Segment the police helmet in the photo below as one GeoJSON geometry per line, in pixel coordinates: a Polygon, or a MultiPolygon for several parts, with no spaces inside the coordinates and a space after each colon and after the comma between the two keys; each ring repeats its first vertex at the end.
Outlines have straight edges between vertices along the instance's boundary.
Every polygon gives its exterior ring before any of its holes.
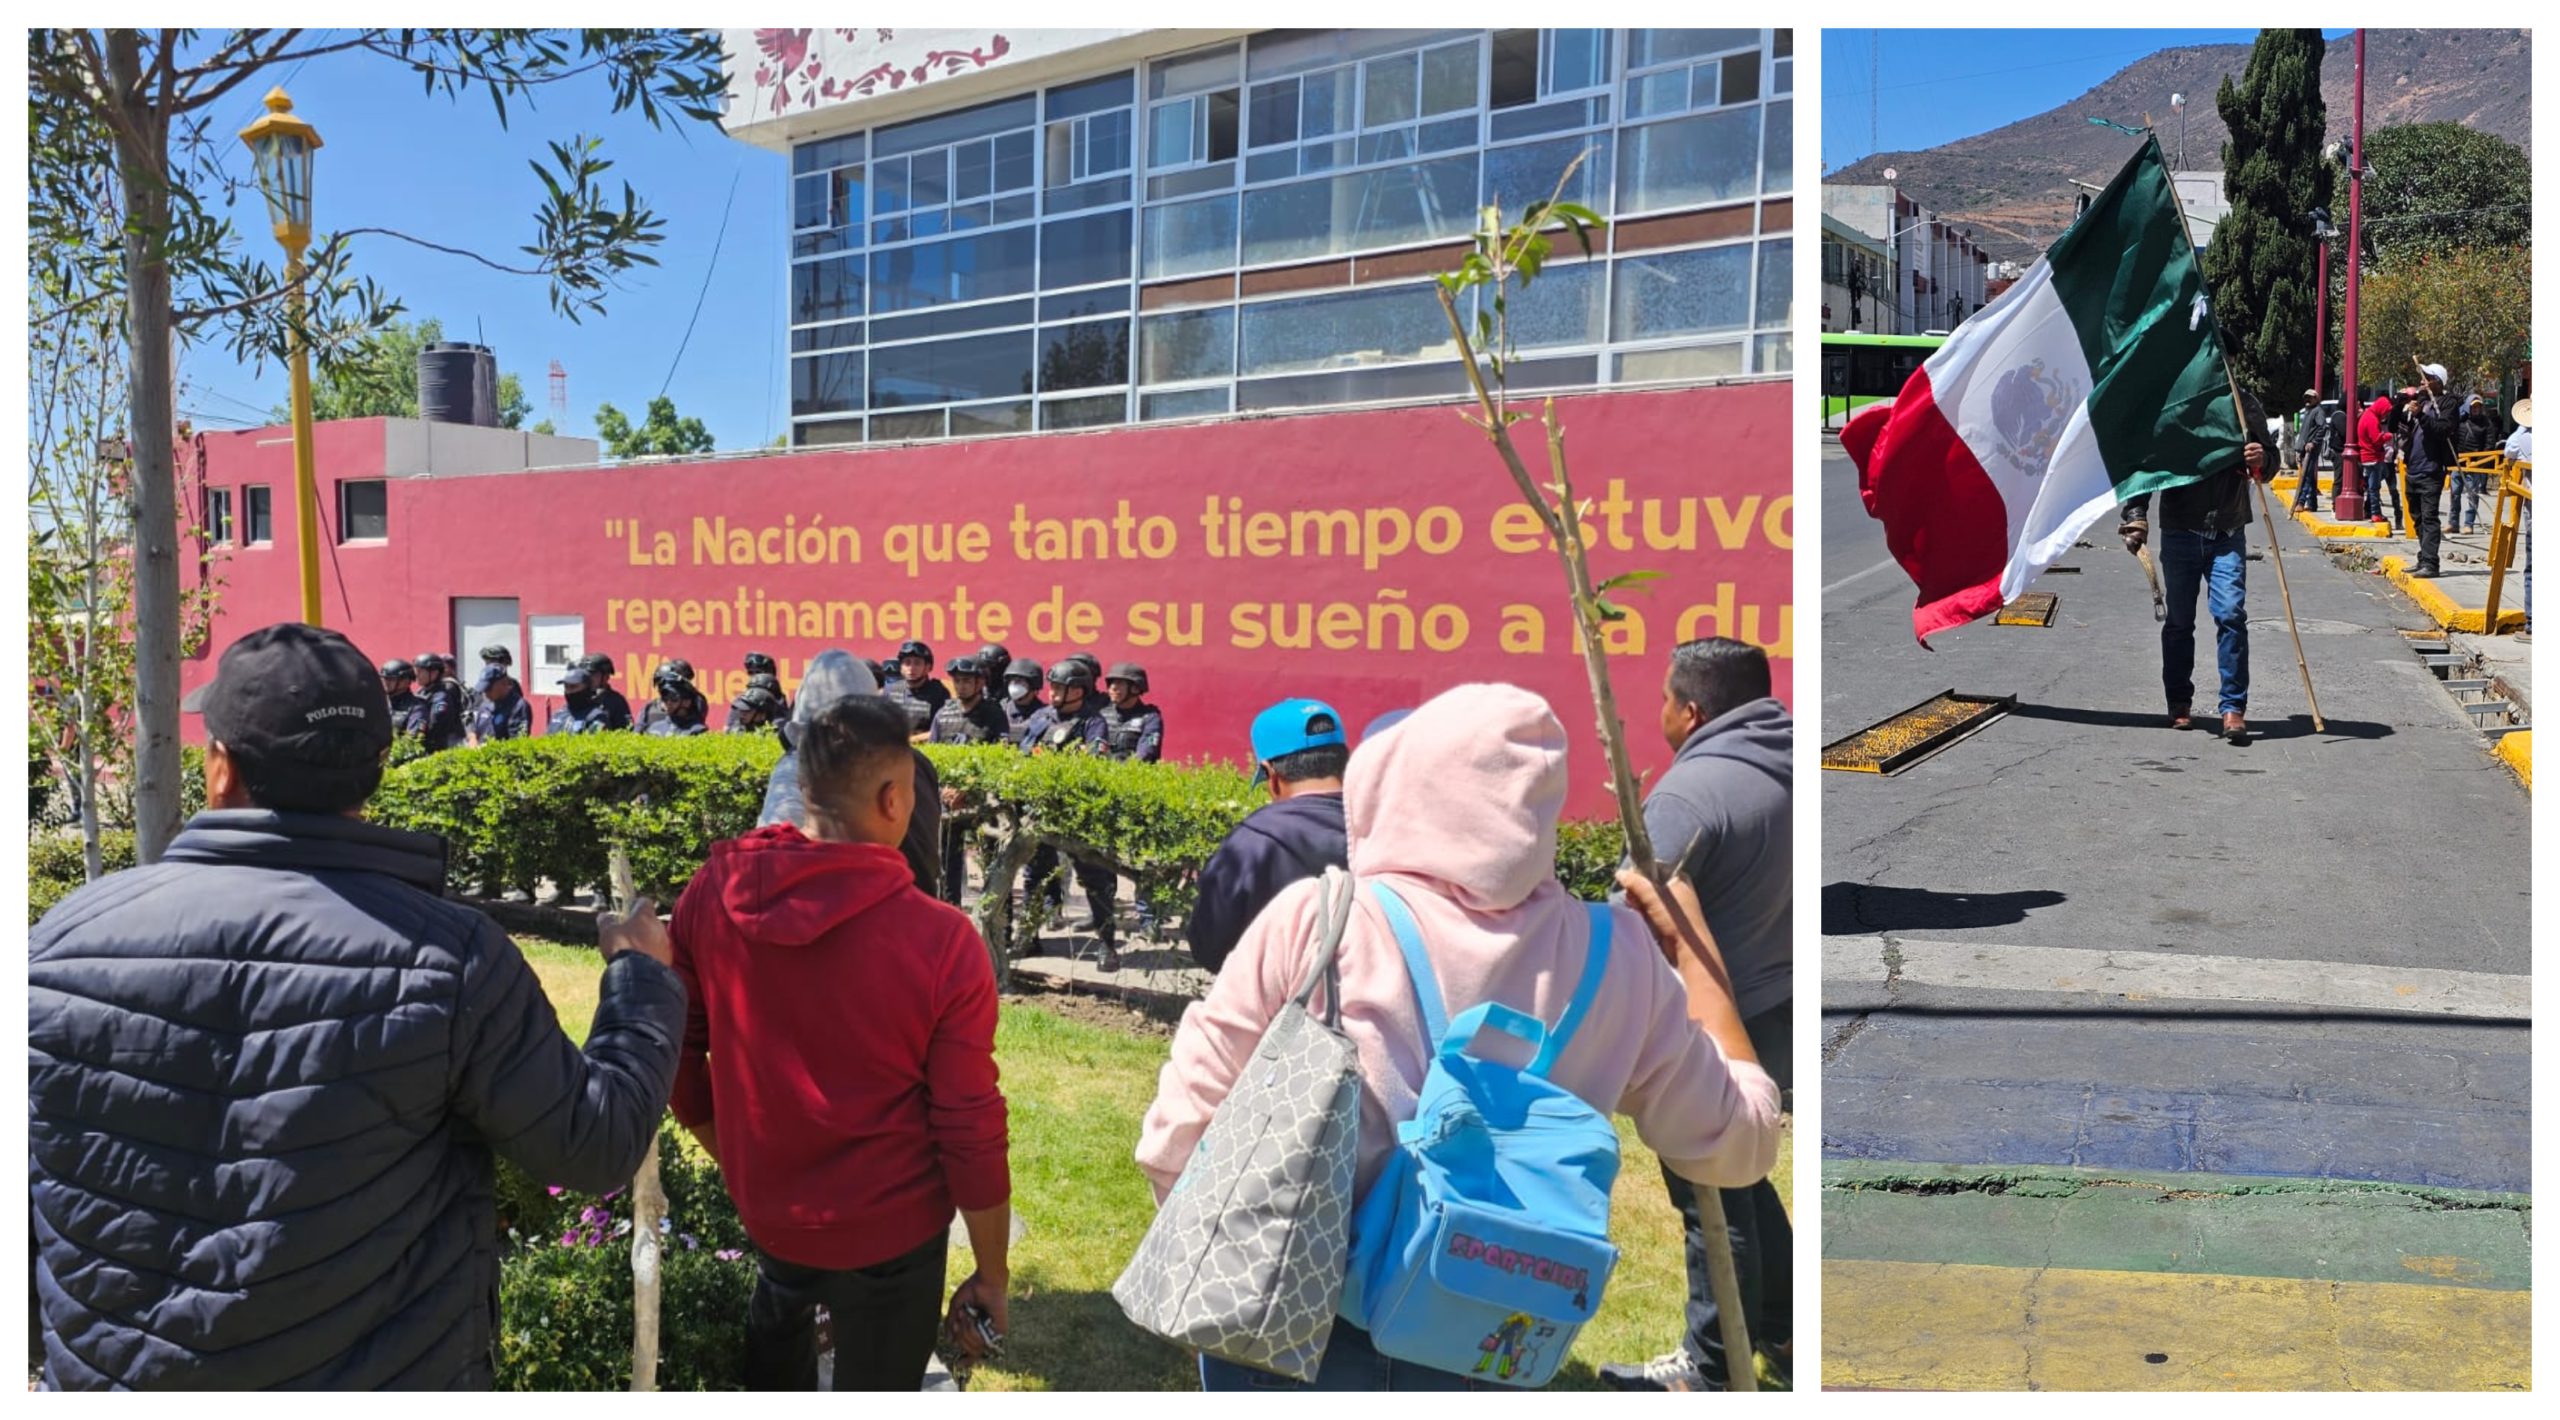
{"type": "Polygon", "coordinates": [[[1026,658],[1009,661],[1004,678],[1009,682],[1026,682],[1036,686],[1044,679],[1044,669],[1039,662],[1026,658]]]}
{"type": "Polygon", "coordinates": [[[576,663],[578,667],[587,671],[592,675],[611,676],[616,674],[616,666],[609,656],[600,652],[593,652],[585,655],[576,663]]]}
{"type": "Polygon", "coordinates": [[[433,651],[419,653],[414,659],[414,663],[422,673],[431,671],[441,673],[450,663],[442,653],[433,651]]]}
{"type": "Polygon", "coordinates": [[[652,677],[653,684],[662,691],[675,686],[690,686],[689,667],[683,668],[682,662],[669,662],[658,667],[652,677]]]}
{"type": "Polygon", "coordinates": [[[1125,681],[1143,696],[1149,689],[1148,677],[1142,666],[1133,662],[1121,662],[1111,666],[1105,680],[1106,684],[1112,681],[1125,681]]]}
{"type": "Polygon", "coordinates": [[[760,652],[747,653],[742,668],[751,676],[762,674],[773,674],[777,669],[775,660],[768,654],[760,652]]]}
{"type": "Polygon", "coordinates": [[[1047,679],[1053,687],[1062,688],[1076,687],[1089,691],[1095,687],[1091,670],[1079,659],[1071,658],[1059,662],[1048,670],[1047,679]]]}
{"type": "Polygon", "coordinates": [[[1011,661],[1011,653],[1002,643],[987,643],[978,649],[976,657],[990,678],[1000,677],[1011,661]]]}
{"type": "Polygon", "coordinates": [[[731,708],[738,711],[752,712],[771,718],[780,716],[784,708],[779,696],[759,686],[751,685],[733,700],[731,708]]]}
{"type": "Polygon", "coordinates": [[[977,656],[965,655],[953,660],[945,669],[952,676],[967,676],[984,678],[986,670],[977,656]]]}
{"type": "Polygon", "coordinates": [[[479,656],[483,664],[512,665],[513,659],[511,648],[501,645],[489,645],[480,649],[479,656]]]}
{"type": "Polygon", "coordinates": [[[394,658],[379,664],[378,673],[381,678],[386,680],[399,679],[415,679],[415,669],[408,660],[394,658]]]}
{"type": "Polygon", "coordinates": [[[1103,665],[1094,653],[1087,651],[1078,651],[1063,659],[1082,663],[1092,677],[1097,680],[1102,676],[1103,665]]]}
{"type": "Polygon", "coordinates": [[[695,677],[694,669],[688,660],[675,658],[667,661],[661,666],[661,672],[673,670],[684,681],[691,682],[695,677]]]}
{"type": "Polygon", "coordinates": [[[764,690],[779,699],[782,694],[782,688],[777,676],[769,672],[757,672],[749,676],[747,683],[750,688],[764,690]]]}
{"type": "Polygon", "coordinates": [[[897,656],[902,663],[907,658],[921,657],[929,663],[933,662],[934,656],[930,647],[919,640],[907,640],[898,647],[897,656]]]}

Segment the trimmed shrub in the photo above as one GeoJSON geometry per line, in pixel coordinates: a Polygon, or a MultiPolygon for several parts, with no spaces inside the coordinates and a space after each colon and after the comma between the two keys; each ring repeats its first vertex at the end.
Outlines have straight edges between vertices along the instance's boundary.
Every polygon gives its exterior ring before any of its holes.
{"type": "MultiPolygon", "coordinates": [[[[86,883],[83,839],[76,830],[43,832],[30,837],[28,863],[28,922],[31,927],[59,902],[86,883]]],[[[103,829],[100,836],[102,868],[109,873],[133,867],[137,860],[134,834],[130,830],[103,829]]]]}
{"type": "MultiPolygon", "coordinates": [[[[628,1231],[594,1245],[545,1242],[511,1253],[501,1261],[497,1387],[513,1391],[622,1391],[629,1386],[634,1318],[628,1231]]],[[[676,1246],[662,1255],[658,1387],[667,1391],[742,1390],[746,1315],[756,1276],[752,1257],[676,1246]]]]}
{"type": "Polygon", "coordinates": [[[1623,828],[1614,820],[1566,821],[1560,825],[1557,860],[1557,876],[1576,897],[1586,901],[1603,901],[1615,888],[1615,876],[1626,852],[1623,828]]]}

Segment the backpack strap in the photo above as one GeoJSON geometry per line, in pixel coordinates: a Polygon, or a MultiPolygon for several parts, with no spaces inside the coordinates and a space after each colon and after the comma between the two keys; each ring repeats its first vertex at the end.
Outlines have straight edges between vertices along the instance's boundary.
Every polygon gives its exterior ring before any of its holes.
{"type": "Polygon", "coordinates": [[[1528,1071],[1545,1077],[1582,1022],[1596,996],[1605,974],[1613,932],[1612,910],[1605,904],[1588,904],[1591,927],[1584,968],[1575,992],[1555,1026],[1549,1031],[1528,1071]]]}
{"type": "Polygon", "coordinates": [[[1386,882],[1371,882],[1372,893],[1389,924],[1404,958],[1430,1043],[1436,1047],[1449,1035],[1449,1022],[1438,986],[1425,952],[1417,924],[1407,903],[1386,882]]]}

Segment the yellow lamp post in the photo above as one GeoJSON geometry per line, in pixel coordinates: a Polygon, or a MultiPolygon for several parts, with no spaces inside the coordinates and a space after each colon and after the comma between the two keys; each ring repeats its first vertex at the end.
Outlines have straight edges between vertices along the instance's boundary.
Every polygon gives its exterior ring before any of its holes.
{"type": "Polygon", "coordinates": [[[279,86],[264,99],[268,112],[239,134],[254,156],[258,185],[268,205],[274,234],[286,252],[287,301],[293,330],[290,367],[295,469],[295,521],[303,621],[317,627],[322,617],[317,536],[318,517],[308,350],[304,335],[303,259],[311,236],[313,154],[323,143],[315,128],[293,114],[292,101],[279,86]]]}

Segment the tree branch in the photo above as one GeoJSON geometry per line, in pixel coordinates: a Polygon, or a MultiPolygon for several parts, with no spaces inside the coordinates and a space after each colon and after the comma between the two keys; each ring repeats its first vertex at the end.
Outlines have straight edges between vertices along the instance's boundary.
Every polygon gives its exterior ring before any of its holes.
{"type": "Polygon", "coordinates": [[[247,57],[237,62],[233,72],[206,90],[182,92],[177,110],[183,112],[210,106],[236,87],[278,62],[278,57],[299,31],[287,31],[266,54],[247,57]]]}
{"type": "Polygon", "coordinates": [[[472,251],[430,241],[388,228],[369,227],[344,230],[336,234],[334,241],[358,235],[379,234],[436,251],[473,260],[493,270],[506,274],[548,277],[554,273],[547,267],[526,268],[507,265],[472,251]]]}

